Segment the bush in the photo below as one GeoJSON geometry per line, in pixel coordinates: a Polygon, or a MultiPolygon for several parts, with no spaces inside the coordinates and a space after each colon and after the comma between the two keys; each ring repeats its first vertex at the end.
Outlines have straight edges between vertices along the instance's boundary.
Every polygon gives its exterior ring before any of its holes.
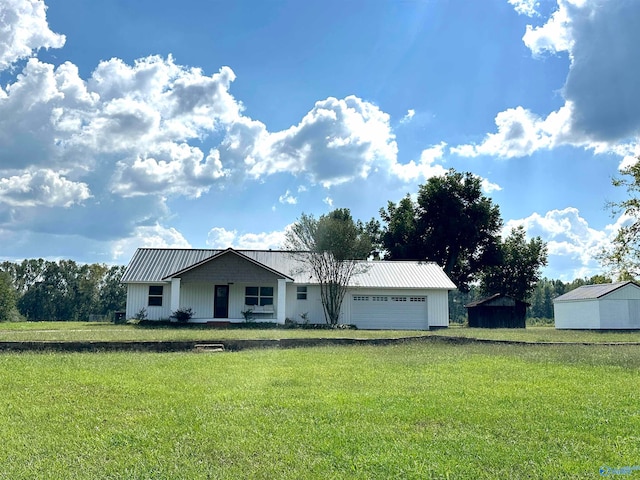
{"type": "Polygon", "coordinates": [[[172,317],[176,319],[177,321],[181,323],[185,323],[187,322],[193,317],[194,313],[191,308],[186,309],[182,308],[177,310],[172,313],[172,317]]]}

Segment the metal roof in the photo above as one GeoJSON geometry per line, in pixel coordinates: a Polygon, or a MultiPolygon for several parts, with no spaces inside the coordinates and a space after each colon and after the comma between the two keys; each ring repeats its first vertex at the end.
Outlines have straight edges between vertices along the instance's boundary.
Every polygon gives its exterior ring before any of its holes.
{"type": "Polygon", "coordinates": [[[581,286],[554,299],[554,302],[558,302],[578,300],[588,300],[597,299],[607,295],[618,289],[630,284],[640,288],[638,285],[631,281],[624,281],[615,283],[601,284],[587,285],[581,286]]]}
{"type": "MultiPolygon", "coordinates": [[[[498,307],[497,300],[506,299],[513,305],[519,304],[523,304],[530,307],[530,304],[526,302],[517,299],[517,298],[502,293],[498,293],[487,297],[485,297],[469,303],[465,305],[464,304],[465,308],[471,308],[476,307],[482,305],[486,305],[490,306],[494,302],[498,307]]],[[[501,306],[506,306],[504,305],[498,305],[501,306]]]]}
{"type": "MultiPolygon", "coordinates": [[[[452,290],[457,288],[444,272],[437,264],[430,262],[402,261],[362,261],[360,272],[353,276],[350,283],[351,287],[385,288],[427,288],[452,290]]],[[[122,283],[161,283],[173,275],[224,251],[219,249],[178,249],[156,248],[138,248],[128,265],[122,279],[122,283]]],[[[296,283],[309,284],[319,283],[310,274],[301,258],[290,251],[234,250],[275,271],[292,278],[296,283]]]]}

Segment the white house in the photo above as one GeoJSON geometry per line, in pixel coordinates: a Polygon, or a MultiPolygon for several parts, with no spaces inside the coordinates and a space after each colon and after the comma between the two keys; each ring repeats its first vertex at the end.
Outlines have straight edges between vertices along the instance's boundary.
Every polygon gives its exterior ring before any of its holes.
{"type": "MultiPolygon", "coordinates": [[[[192,322],[244,322],[243,313],[250,309],[255,320],[264,320],[284,324],[286,317],[301,323],[304,315],[310,323],[324,323],[325,319],[320,296],[320,287],[297,257],[286,251],[179,249],[140,248],[135,253],[121,281],[127,285],[126,318],[133,318],[144,308],[149,320],[166,320],[178,309],[191,308],[194,313],[192,322]]],[[[352,278],[341,311],[341,323],[353,324],[362,329],[425,329],[449,326],[448,291],[457,288],[440,267],[432,262],[363,261],[359,273],[352,278]]]]}
{"type": "Polygon", "coordinates": [[[560,329],[640,329],[640,286],[630,281],[606,284],[585,285],[556,298],[554,304],[555,328],[560,329]]]}

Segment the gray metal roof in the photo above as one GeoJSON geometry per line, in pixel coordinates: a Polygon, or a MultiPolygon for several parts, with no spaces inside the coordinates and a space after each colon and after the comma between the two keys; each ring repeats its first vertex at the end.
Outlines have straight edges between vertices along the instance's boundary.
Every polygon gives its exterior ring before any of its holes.
{"type": "MultiPolygon", "coordinates": [[[[427,288],[452,290],[457,288],[444,272],[437,264],[430,262],[400,261],[362,261],[362,270],[353,276],[349,286],[356,287],[381,288],[427,288]]],[[[224,251],[219,249],[178,249],[156,248],[138,248],[128,266],[122,279],[122,283],[161,283],[174,274],[224,251]]],[[[243,250],[236,251],[275,271],[292,278],[296,283],[313,284],[317,282],[309,273],[300,257],[287,251],[243,250]]]]}
{"type": "Polygon", "coordinates": [[[630,281],[625,281],[623,282],[588,285],[581,286],[554,299],[554,302],[558,302],[580,300],[588,300],[597,299],[607,295],[620,288],[629,284],[632,284],[638,287],[638,285],[630,281]]]}

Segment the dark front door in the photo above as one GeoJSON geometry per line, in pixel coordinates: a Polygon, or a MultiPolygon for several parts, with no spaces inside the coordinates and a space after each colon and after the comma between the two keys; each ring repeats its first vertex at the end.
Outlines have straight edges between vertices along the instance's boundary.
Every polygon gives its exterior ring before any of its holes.
{"type": "Polygon", "coordinates": [[[228,318],[229,294],[229,285],[215,285],[214,310],[214,318],[228,318]]]}

